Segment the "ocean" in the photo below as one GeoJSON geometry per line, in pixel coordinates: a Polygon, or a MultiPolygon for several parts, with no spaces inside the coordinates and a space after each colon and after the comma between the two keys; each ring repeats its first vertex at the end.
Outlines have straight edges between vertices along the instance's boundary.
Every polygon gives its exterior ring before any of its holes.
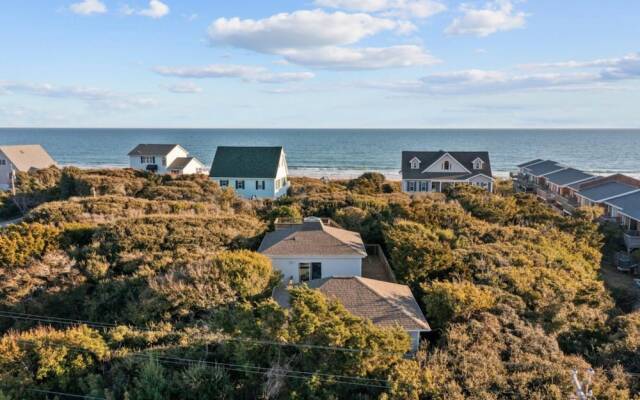
{"type": "Polygon", "coordinates": [[[414,130],[396,129],[365,130],[355,129],[110,129],[63,129],[1,128],[0,133],[0,144],[42,144],[60,165],[73,165],[81,167],[128,167],[127,153],[139,143],[178,143],[207,165],[211,164],[217,145],[255,146],[284,145],[291,175],[338,178],[354,177],[365,171],[378,171],[393,179],[399,178],[401,150],[487,150],[490,154],[493,171],[496,176],[506,176],[520,163],[537,158],[551,159],[594,174],[624,173],[640,178],[640,130],[622,130],[606,129],[590,130],[462,129],[418,129],[414,130]]]}

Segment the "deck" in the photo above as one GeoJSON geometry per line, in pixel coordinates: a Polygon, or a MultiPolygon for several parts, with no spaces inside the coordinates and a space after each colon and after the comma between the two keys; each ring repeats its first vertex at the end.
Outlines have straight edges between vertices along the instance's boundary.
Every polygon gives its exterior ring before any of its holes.
{"type": "Polygon", "coordinates": [[[640,231],[626,231],[624,235],[624,239],[626,246],[629,251],[640,248],[640,231]]]}
{"type": "Polygon", "coordinates": [[[372,245],[366,245],[367,257],[363,259],[362,268],[362,276],[366,278],[396,283],[396,280],[392,270],[380,246],[376,244],[372,245]]]}

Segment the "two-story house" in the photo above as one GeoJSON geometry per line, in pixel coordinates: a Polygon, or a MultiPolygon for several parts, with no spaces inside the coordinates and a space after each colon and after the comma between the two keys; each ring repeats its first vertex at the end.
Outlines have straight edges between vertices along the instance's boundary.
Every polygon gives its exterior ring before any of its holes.
{"type": "Polygon", "coordinates": [[[11,187],[12,177],[18,172],[28,172],[33,169],[41,169],[56,165],[56,163],[41,145],[2,145],[0,148],[0,190],[9,190],[11,187]]]}
{"type": "Polygon", "coordinates": [[[206,173],[206,167],[196,157],[190,157],[188,152],[181,146],[177,144],[139,144],[133,150],[128,153],[130,160],[130,168],[160,174],[185,175],[201,173],[206,173]]]}
{"type": "Polygon", "coordinates": [[[421,192],[442,192],[446,187],[457,184],[467,184],[481,187],[491,192],[493,191],[494,181],[488,152],[478,151],[460,151],[456,152],[436,151],[402,151],[402,192],[413,194],[421,192]]]}
{"type": "Polygon", "coordinates": [[[250,199],[263,198],[274,199],[285,195],[289,187],[288,170],[285,153],[282,146],[268,147],[243,147],[221,146],[217,148],[210,172],[210,178],[216,182],[223,188],[232,188],[240,196],[250,199]]]}

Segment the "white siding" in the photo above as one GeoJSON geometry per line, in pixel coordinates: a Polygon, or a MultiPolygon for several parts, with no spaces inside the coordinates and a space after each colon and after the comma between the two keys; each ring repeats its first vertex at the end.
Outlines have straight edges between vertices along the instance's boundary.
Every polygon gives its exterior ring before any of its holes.
{"type": "Polygon", "coordinates": [[[417,352],[419,348],[420,338],[420,331],[407,331],[410,337],[411,343],[411,352],[417,352]]]}
{"type": "Polygon", "coordinates": [[[468,170],[454,158],[448,154],[445,154],[437,161],[425,169],[426,172],[468,172],[468,170]],[[443,169],[443,165],[445,161],[448,161],[450,165],[450,169],[448,170],[443,169]]]}
{"type": "Polygon", "coordinates": [[[493,190],[493,181],[489,178],[485,176],[481,175],[477,175],[469,179],[469,183],[475,186],[478,186],[488,190],[488,191],[492,192],[493,190]]]}
{"type": "Polygon", "coordinates": [[[10,175],[12,170],[12,165],[11,163],[2,151],[0,151],[0,160],[5,160],[3,166],[0,161],[0,189],[5,190],[9,189],[11,181],[10,175]]]}
{"type": "Polygon", "coordinates": [[[361,276],[362,272],[362,257],[358,256],[339,258],[335,258],[319,256],[306,256],[288,257],[268,256],[272,261],[274,268],[282,272],[283,278],[285,282],[292,278],[294,282],[299,283],[299,273],[298,269],[300,263],[307,263],[320,262],[322,265],[322,278],[326,278],[334,276],[350,277],[351,276],[361,276]]]}
{"type": "MultiPolygon", "coordinates": [[[[188,152],[180,146],[176,146],[175,148],[170,151],[167,155],[159,155],[143,156],[146,157],[155,157],[155,164],[158,168],[156,174],[164,174],[169,173],[167,168],[176,158],[181,157],[188,157],[188,152]]],[[[146,171],[147,166],[151,163],[141,163],[141,156],[130,156],[130,167],[134,169],[146,171]]]]}

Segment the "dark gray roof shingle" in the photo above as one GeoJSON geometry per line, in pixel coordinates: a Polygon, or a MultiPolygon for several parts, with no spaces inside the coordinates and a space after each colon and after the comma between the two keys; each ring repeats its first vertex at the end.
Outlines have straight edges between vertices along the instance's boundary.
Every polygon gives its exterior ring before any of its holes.
{"type": "Polygon", "coordinates": [[[181,170],[187,166],[194,158],[195,157],[177,157],[167,168],[167,169],[172,170],[181,170]]]}
{"type": "Polygon", "coordinates": [[[637,190],[638,188],[619,182],[605,182],[603,184],[586,188],[579,191],[578,194],[592,201],[597,202],[603,201],[603,200],[618,196],[637,190]]]}
{"type": "Polygon", "coordinates": [[[402,179],[439,179],[446,178],[454,180],[465,180],[471,177],[481,174],[492,177],[492,173],[490,160],[488,152],[484,151],[455,151],[451,152],[441,151],[402,151],[402,179]],[[467,169],[471,173],[422,172],[447,153],[455,159],[467,169]],[[480,158],[483,162],[483,168],[478,170],[473,170],[473,162],[476,158],[480,158]],[[420,169],[411,169],[410,162],[416,156],[420,161],[420,169]]]}
{"type": "MultiPolygon", "coordinates": [[[[406,330],[430,331],[431,329],[408,286],[360,277],[333,277],[323,279],[313,280],[306,283],[309,287],[320,291],[329,298],[339,301],[348,311],[357,316],[371,320],[376,325],[384,327],[392,327],[398,325],[406,330]]],[[[285,287],[279,286],[274,292],[273,297],[282,307],[289,307],[289,296],[285,287]]]]}
{"type": "Polygon", "coordinates": [[[545,161],[541,159],[536,159],[534,160],[533,160],[517,165],[518,168],[521,168],[529,166],[540,162],[545,161]]]}
{"type": "Polygon", "coordinates": [[[210,177],[223,178],[275,178],[277,173],[283,149],[281,146],[273,147],[239,147],[221,146],[217,148],[210,172],[210,177]]]}
{"type": "Polygon", "coordinates": [[[172,151],[176,147],[180,145],[174,144],[138,144],[133,150],[128,153],[129,156],[143,156],[162,155],[166,155],[172,151]]]}
{"type": "Polygon", "coordinates": [[[568,168],[563,170],[546,175],[545,177],[548,181],[557,185],[562,186],[572,183],[585,180],[593,177],[593,175],[589,174],[577,169],[572,168],[568,168]]]}
{"type": "Polygon", "coordinates": [[[542,162],[531,165],[527,167],[524,167],[531,175],[536,176],[540,176],[554,172],[559,170],[565,168],[558,163],[551,160],[547,160],[542,162]]]}
{"type": "Polygon", "coordinates": [[[606,201],[606,203],[621,209],[623,213],[636,220],[640,222],[640,192],[636,192],[622,196],[606,201]]]}

